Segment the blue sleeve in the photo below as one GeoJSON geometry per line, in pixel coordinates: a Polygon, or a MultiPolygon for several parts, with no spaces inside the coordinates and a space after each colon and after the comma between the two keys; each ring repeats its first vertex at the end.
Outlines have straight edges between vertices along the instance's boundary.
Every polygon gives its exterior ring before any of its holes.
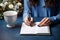
{"type": "Polygon", "coordinates": [[[54,22],[58,20],[60,20],[60,3],[58,3],[57,10],[58,10],[58,14],[56,16],[50,17],[50,20],[54,22]]]}
{"type": "Polygon", "coordinates": [[[60,5],[59,3],[57,10],[58,10],[58,14],[56,16],[50,17],[50,20],[54,22],[58,20],[60,20],[60,5]]]}
{"type": "Polygon", "coordinates": [[[23,15],[23,19],[27,16],[28,16],[29,5],[28,7],[29,0],[24,0],[24,8],[23,15]]]}
{"type": "Polygon", "coordinates": [[[53,22],[57,21],[55,20],[60,20],[60,11],[56,16],[50,17],[48,18],[53,22]]]}

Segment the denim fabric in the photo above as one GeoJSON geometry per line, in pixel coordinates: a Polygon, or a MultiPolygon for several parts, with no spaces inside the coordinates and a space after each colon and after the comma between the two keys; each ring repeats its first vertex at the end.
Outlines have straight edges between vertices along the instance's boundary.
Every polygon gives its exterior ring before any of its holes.
{"type": "MultiPolygon", "coordinates": [[[[25,18],[25,16],[27,16],[29,13],[28,13],[28,10],[30,10],[31,14],[32,14],[32,16],[34,16],[34,17],[47,17],[50,18],[51,21],[54,21],[58,19],[60,20],[60,17],[57,16],[58,15],[60,16],[59,14],[60,14],[60,11],[59,11],[60,7],[58,9],[54,7],[51,7],[51,8],[44,8],[45,4],[44,0],[39,0],[39,5],[35,7],[34,6],[30,9],[30,7],[29,7],[29,0],[24,0],[24,12],[23,12],[24,14],[23,14],[23,20],[25,18]],[[56,16],[57,16],[57,17],[56,16]]],[[[58,5],[59,6],[60,4],[58,5]]]]}

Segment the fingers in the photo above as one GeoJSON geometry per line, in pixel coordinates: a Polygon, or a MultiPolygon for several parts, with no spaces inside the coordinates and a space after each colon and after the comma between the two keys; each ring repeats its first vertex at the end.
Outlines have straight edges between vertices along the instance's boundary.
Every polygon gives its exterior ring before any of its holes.
{"type": "Polygon", "coordinates": [[[42,20],[39,25],[40,26],[49,26],[47,25],[51,24],[51,22],[49,18],[46,18],[42,19],[42,20]]]}
{"type": "Polygon", "coordinates": [[[24,23],[29,26],[30,24],[29,19],[28,21],[28,17],[25,17],[24,19],[24,23]]]}
{"type": "Polygon", "coordinates": [[[26,20],[25,24],[29,26],[30,26],[30,21],[26,20]]]}
{"type": "Polygon", "coordinates": [[[51,21],[49,20],[47,20],[46,24],[51,24],[51,21]]]}
{"type": "Polygon", "coordinates": [[[46,22],[40,25],[43,26],[48,26],[50,23],[50,21],[48,21],[46,22]]]}
{"type": "Polygon", "coordinates": [[[39,24],[42,24],[46,19],[47,18],[43,18],[40,22],[39,24]]]}
{"type": "Polygon", "coordinates": [[[43,22],[42,24],[44,24],[48,23],[49,19],[47,17],[43,22]]]}
{"type": "Polygon", "coordinates": [[[24,23],[25,21],[25,24],[29,26],[34,23],[31,22],[33,22],[33,18],[32,17],[30,21],[30,18],[26,17],[24,23]]]}

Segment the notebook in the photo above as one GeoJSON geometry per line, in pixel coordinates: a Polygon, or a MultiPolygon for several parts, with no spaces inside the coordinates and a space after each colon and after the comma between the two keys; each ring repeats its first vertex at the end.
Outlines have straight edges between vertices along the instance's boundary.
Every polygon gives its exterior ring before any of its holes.
{"type": "Polygon", "coordinates": [[[34,23],[36,24],[36,25],[32,27],[30,26],[28,26],[24,23],[22,23],[22,26],[20,32],[21,35],[50,35],[50,27],[49,26],[45,26],[39,27],[37,25],[39,22],[34,23]]]}

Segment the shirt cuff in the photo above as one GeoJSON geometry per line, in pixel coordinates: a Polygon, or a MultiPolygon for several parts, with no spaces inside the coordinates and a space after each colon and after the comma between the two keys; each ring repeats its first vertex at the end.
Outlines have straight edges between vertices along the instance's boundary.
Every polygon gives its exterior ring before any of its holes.
{"type": "Polygon", "coordinates": [[[52,22],[56,21],[56,16],[52,16],[54,17],[48,17],[52,22]]]}

